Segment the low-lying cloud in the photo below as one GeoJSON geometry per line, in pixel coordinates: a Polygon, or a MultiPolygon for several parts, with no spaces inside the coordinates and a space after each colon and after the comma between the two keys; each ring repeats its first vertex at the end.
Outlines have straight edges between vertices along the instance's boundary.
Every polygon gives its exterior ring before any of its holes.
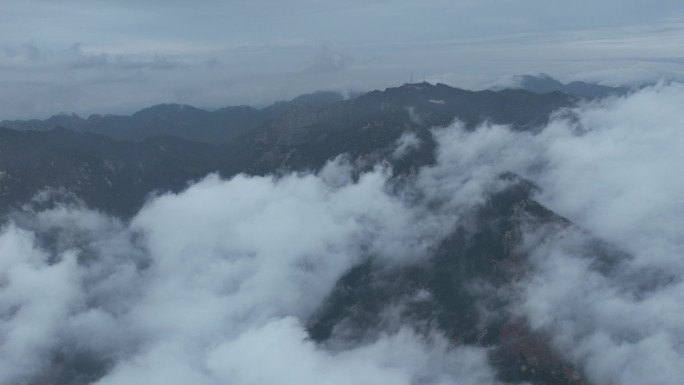
{"type": "MultiPolygon", "coordinates": [[[[368,259],[395,266],[421,262],[452,230],[468,221],[470,211],[508,183],[498,176],[510,170],[532,181],[541,188],[535,199],[578,225],[522,228],[524,242],[517,246],[529,256],[529,271],[510,287],[518,295],[517,312],[536,330],[548,334],[558,353],[575,364],[592,384],[679,384],[684,366],[684,281],[684,222],[684,183],[678,176],[684,145],[684,85],[660,84],[626,97],[603,100],[560,112],[538,133],[515,132],[504,126],[484,125],[470,132],[460,124],[432,131],[438,146],[435,165],[425,166],[402,187],[395,186],[386,165],[355,176],[354,166],[339,156],[317,174],[289,174],[279,178],[238,176],[226,181],[211,175],[180,193],[154,196],[129,224],[87,209],[67,205],[15,214],[1,227],[0,243],[0,383],[44,383],[47,377],[59,383],[133,384],[140,383],[246,384],[269,383],[309,383],[488,384],[497,382],[484,348],[452,345],[441,333],[419,334],[408,326],[360,343],[321,346],[308,339],[305,324],[345,272],[368,259]]],[[[406,134],[397,144],[394,159],[406,156],[422,145],[416,135],[406,134]]]]}
{"type": "Polygon", "coordinates": [[[493,383],[495,374],[488,366],[485,349],[473,347],[453,347],[437,332],[429,337],[404,329],[344,350],[321,348],[307,338],[305,323],[346,271],[369,258],[393,266],[420,261],[449,230],[447,217],[423,218],[423,208],[406,204],[411,200],[391,193],[387,185],[390,171],[381,166],[354,179],[351,165],[340,158],[330,162],[318,175],[294,174],[279,178],[238,176],[228,181],[211,175],[179,194],[168,194],[153,198],[128,225],[87,209],[63,206],[37,212],[18,214],[1,229],[0,251],[3,256],[0,334],[0,383],[40,383],[48,378],[61,383],[133,384],[154,383],[325,383],[363,384],[368,382],[445,384],[457,379],[466,384],[493,383]]]}
{"type": "Polygon", "coordinates": [[[541,133],[515,133],[503,126],[484,126],[472,133],[462,133],[460,152],[466,157],[476,157],[480,163],[499,171],[510,170],[536,183],[541,189],[536,198],[546,206],[578,225],[576,229],[561,226],[529,227],[520,248],[530,255],[531,270],[520,284],[522,288],[520,311],[535,329],[548,333],[559,352],[576,364],[591,382],[597,384],[679,384],[684,373],[684,330],[681,321],[684,317],[684,229],[684,180],[678,177],[684,160],[684,115],[679,107],[684,101],[684,85],[663,83],[622,98],[610,98],[560,112],[541,133]]]}
{"type": "Polygon", "coordinates": [[[576,247],[571,237],[558,235],[544,241],[532,254],[539,270],[528,289],[524,308],[534,326],[548,330],[554,336],[559,348],[583,367],[589,377],[597,384],[678,384],[684,374],[684,330],[681,321],[684,317],[684,259],[684,200],[684,181],[678,177],[680,165],[684,163],[684,115],[678,107],[684,100],[684,87],[679,84],[655,86],[625,98],[608,100],[575,110],[575,119],[555,121],[540,138],[546,144],[537,151],[546,168],[536,179],[543,189],[542,202],[631,256],[619,258],[607,272],[597,270],[595,250],[576,247]]]}

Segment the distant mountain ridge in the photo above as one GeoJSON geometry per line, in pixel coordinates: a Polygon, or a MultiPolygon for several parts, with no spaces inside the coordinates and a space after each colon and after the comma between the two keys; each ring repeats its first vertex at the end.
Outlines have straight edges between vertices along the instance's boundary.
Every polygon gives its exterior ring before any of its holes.
{"type": "Polygon", "coordinates": [[[231,106],[211,111],[183,104],[161,104],[142,109],[129,116],[94,114],[85,119],[74,113],[61,113],[44,120],[5,120],[0,122],[0,126],[22,131],[33,130],[42,131],[57,127],[61,127],[76,131],[98,133],[120,140],[126,140],[138,142],[157,135],[172,135],[187,139],[211,143],[226,142],[248,130],[279,116],[289,108],[306,105],[317,106],[344,100],[342,93],[327,91],[320,91],[299,96],[289,101],[281,101],[261,109],[257,109],[249,106],[231,106]]]}
{"type": "Polygon", "coordinates": [[[630,89],[626,87],[614,87],[579,81],[575,81],[565,84],[545,74],[537,75],[518,75],[513,77],[515,85],[509,88],[522,89],[537,93],[561,92],[574,96],[593,99],[594,98],[602,98],[610,96],[618,96],[627,94],[630,89]]]}
{"type": "Polygon", "coordinates": [[[0,121],[0,126],[21,131],[35,130],[42,131],[60,127],[75,131],[101,134],[117,140],[139,142],[160,135],[171,135],[189,140],[213,144],[228,143],[251,131],[268,126],[280,127],[284,138],[291,140],[307,126],[343,127],[354,121],[392,115],[409,121],[413,119],[424,125],[447,125],[457,118],[471,126],[486,120],[523,127],[538,125],[551,110],[574,103],[573,97],[559,93],[542,96],[524,90],[480,91],[469,91],[440,84],[434,85],[426,82],[409,84],[380,91],[373,91],[345,100],[342,94],[334,92],[320,92],[303,95],[286,102],[278,102],[262,109],[245,106],[227,107],[212,111],[208,111],[188,105],[172,104],[161,104],[143,109],[129,116],[96,114],[84,119],[73,113],[62,113],[43,120],[0,121]]]}
{"type": "MultiPolygon", "coordinates": [[[[259,111],[248,107],[233,107],[210,112],[189,106],[161,105],[142,110],[129,117],[109,117],[91,116],[87,121],[105,120],[97,128],[84,129],[83,120],[67,114],[58,115],[52,122],[76,122],[78,129],[58,128],[21,131],[13,129],[0,129],[0,161],[2,210],[12,205],[19,205],[43,189],[76,191],[88,205],[117,215],[128,216],[139,209],[150,192],[182,189],[188,181],[216,172],[226,177],[241,173],[264,175],[285,170],[316,170],[339,154],[346,153],[353,159],[386,157],[390,147],[407,130],[414,131],[426,141],[425,151],[417,153],[415,158],[396,163],[396,170],[408,170],[432,161],[432,140],[428,130],[435,126],[444,126],[459,118],[470,129],[485,121],[510,125],[519,130],[528,130],[545,124],[553,111],[573,104],[577,99],[561,93],[542,95],[523,90],[485,91],[467,91],[440,84],[416,83],[368,93],[353,99],[318,105],[291,103],[281,115],[255,127],[232,132],[232,140],[210,142],[207,126],[199,129],[190,123],[212,117],[248,115],[259,111]],[[137,136],[141,140],[121,140],[121,136],[148,121],[166,123],[162,126],[171,128],[160,133],[156,131],[137,136]],[[177,134],[183,128],[186,136],[177,134]],[[118,127],[120,134],[111,134],[118,127]]],[[[268,112],[272,117],[286,106],[278,105],[268,112]]]]}
{"type": "MultiPolygon", "coordinates": [[[[172,135],[191,140],[209,143],[225,143],[254,128],[261,126],[270,120],[278,118],[289,110],[305,108],[314,109],[344,101],[345,97],[341,93],[332,91],[320,91],[301,95],[289,101],[280,101],[263,108],[256,108],[244,105],[238,106],[230,106],[211,111],[184,104],[167,103],[151,106],[138,111],[129,116],[108,114],[94,114],[85,119],[74,113],[64,112],[52,116],[44,120],[35,119],[23,120],[0,120],[0,126],[22,131],[33,130],[42,131],[57,127],[61,127],[76,131],[98,133],[115,139],[139,142],[157,135],[172,135]]],[[[484,95],[488,92],[503,92],[505,88],[524,90],[539,94],[558,92],[581,98],[600,98],[615,95],[623,95],[630,91],[625,87],[613,87],[576,81],[565,84],[545,74],[539,75],[520,75],[513,78],[516,85],[509,87],[497,87],[491,91],[467,91],[441,84],[434,85],[424,82],[404,85],[415,89],[431,86],[435,94],[432,100],[433,114],[439,115],[453,107],[440,106],[440,95],[449,95],[453,97],[460,92],[464,102],[461,106],[460,118],[467,121],[478,118],[468,111],[470,101],[464,100],[473,95],[484,95]]],[[[388,91],[394,88],[389,88],[385,91],[374,91],[352,95],[352,98],[388,91]]],[[[497,109],[492,107],[486,110],[490,114],[497,114],[497,109]]],[[[476,110],[480,111],[484,109],[476,106],[476,110]]],[[[406,103],[416,102],[406,99],[406,103]]]]}

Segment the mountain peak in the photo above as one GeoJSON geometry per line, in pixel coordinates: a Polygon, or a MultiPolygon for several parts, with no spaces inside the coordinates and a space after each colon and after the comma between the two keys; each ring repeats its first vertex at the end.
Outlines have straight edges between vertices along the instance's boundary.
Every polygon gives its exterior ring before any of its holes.
{"type": "Polygon", "coordinates": [[[405,83],[401,86],[398,88],[409,88],[420,89],[425,88],[434,87],[434,85],[426,81],[421,81],[423,82],[411,83],[405,83]]]}

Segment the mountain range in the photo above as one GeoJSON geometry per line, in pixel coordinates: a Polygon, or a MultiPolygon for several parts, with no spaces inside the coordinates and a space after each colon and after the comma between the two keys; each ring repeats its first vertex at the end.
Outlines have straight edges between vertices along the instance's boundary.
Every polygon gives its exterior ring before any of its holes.
{"type": "Polygon", "coordinates": [[[158,135],[172,135],[192,140],[214,143],[227,141],[252,128],[261,125],[266,121],[277,117],[290,108],[299,105],[317,106],[343,100],[343,95],[336,92],[320,92],[302,95],[289,101],[277,102],[260,110],[249,106],[232,106],[210,111],[187,105],[177,104],[161,104],[143,109],[129,116],[94,114],[85,119],[74,113],[63,112],[43,120],[5,120],[0,122],[0,126],[22,131],[31,130],[43,131],[56,127],[61,127],[80,132],[89,132],[103,134],[119,140],[139,141],[158,135]]]}
{"type": "Polygon", "coordinates": [[[631,88],[619,86],[616,87],[580,81],[573,81],[565,84],[554,78],[545,74],[539,74],[537,75],[520,75],[514,76],[512,80],[514,84],[511,88],[522,89],[537,93],[562,92],[566,94],[589,99],[602,98],[610,96],[622,96],[627,94],[631,88]]]}
{"type": "MultiPolygon", "coordinates": [[[[105,125],[88,127],[80,124],[84,121],[72,116],[68,120],[79,124],[53,127],[46,123],[41,130],[19,130],[8,128],[0,130],[0,165],[4,208],[21,204],[42,189],[65,190],[75,193],[89,205],[114,214],[127,216],[137,212],[150,192],[182,189],[188,182],[212,172],[228,177],[241,173],[261,175],[286,170],[316,170],[337,154],[347,153],[353,158],[384,156],[404,131],[413,130],[430,142],[427,130],[432,127],[446,125],[458,118],[471,128],[484,121],[512,124],[518,130],[529,130],[544,124],[554,110],[572,105],[576,98],[560,93],[542,95],[522,90],[485,91],[473,92],[442,85],[419,83],[368,93],[351,100],[337,100],[329,94],[313,94],[285,103],[276,104],[259,112],[271,115],[283,109],[282,114],[253,128],[227,129],[222,141],[206,139],[215,135],[217,125],[210,127],[198,123],[208,116],[227,116],[224,109],[212,113],[194,108],[175,105],[161,105],[143,110],[129,117],[110,117],[125,127],[128,120],[134,128],[140,122],[148,122],[145,136],[131,128],[113,128],[105,125]],[[187,127],[183,136],[157,132],[168,126],[187,127]]],[[[417,167],[423,164],[404,161],[406,167],[417,167]]],[[[431,155],[427,152],[420,161],[428,162],[431,155]]]]}
{"type": "MultiPolygon", "coordinates": [[[[127,220],[137,213],[152,193],[178,192],[212,172],[226,179],[242,173],[250,175],[281,175],[292,172],[317,172],[330,160],[342,155],[362,172],[384,161],[391,166],[393,180],[398,182],[435,163],[436,143],[430,129],[460,120],[469,131],[485,123],[510,125],[513,130],[533,132],[544,126],[555,111],[573,106],[581,99],[552,88],[558,85],[547,79],[540,82],[528,79],[527,87],[535,90],[466,91],[441,84],[417,83],[371,92],[347,100],[334,93],[313,93],[259,110],[242,106],[210,111],[182,105],[157,105],[128,116],[94,115],[85,120],[72,114],[54,116],[46,120],[3,122],[0,131],[0,212],[10,215],[25,210],[27,205],[81,204],[127,220]],[[424,144],[403,157],[393,156],[397,141],[409,133],[424,144]]],[[[470,283],[483,280],[499,290],[514,281],[526,267],[526,254],[517,250],[522,217],[538,226],[575,227],[534,200],[535,185],[513,174],[501,174],[511,187],[486,197],[486,202],[469,213],[470,228],[460,227],[441,242],[426,261],[388,270],[369,260],[346,273],[306,326],[311,338],[321,345],[336,336],[337,327],[343,324],[352,332],[344,338],[360,340],[381,331],[382,315],[391,305],[405,302],[406,297],[420,289],[429,293],[429,300],[409,303],[400,316],[411,325],[430,325],[442,331],[453,344],[480,346],[490,349],[489,360],[497,370],[497,379],[508,383],[557,384],[586,384],[576,368],[551,347],[548,337],[533,330],[509,309],[513,303],[505,296],[497,298],[470,290],[470,283]],[[495,318],[483,318],[478,309],[494,305],[495,318]]],[[[100,357],[62,356],[48,371],[57,384],[87,384],[105,375],[108,365],[100,357]]],[[[609,90],[576,84],[562,86],[595,95],[609,90]]]]}
{"type": "MultiPolygon", "coordinates": [[[[339,92],[322,91],[299,96],[289,101],[281,101],[260,109],[248,106],[231,106],[211,111],[187,105],[177,104],[161,104],[142,109],[129,116],[94,114],[85,119],[74,113],[63,112],[43,120],[0,120],[0,126],[21,131],[33,130],[42,131],[58,127],[80,132],[87,132],[105,135],[114,139],[138,142],[159,135],[172,135],[190,140],[211,143],[225,143],[252,129],[263,125],[268,121],[280,118],[284,113],[293,110],[289,116],[299,118],[306,114],[306,110],[313,111],[319,108],[329,115],[350,105],[339,92]]],[[[629,90],[621,87],[610,87],[580,82],[573,82],[566,85],[545,75],[536,76],[524,75],[517,78],[519,85],[518,89],[491,91],[467,91],[442,84],[432,85],[426,82],[404,85],[413,93],[403,94],[390,88],[377,97],[378,91],[362,94],[353,94],[351,100],[362,95],[365,103],[375,103],[374,98],[408,108],[415,108],[423,112],[424,124],[445,124],[456,117],[472,125],[486,117],[497,121],[516,124],[537,124],[528,117],[538,112],[521,110],[525,108],[538,108],[535,97],[518,91],[523,90],[541,94],[558,92],[571,96],[593,98],[624,94],[629,90]]],[[[554,95],[548,99],[559,100],[564,96],[554,95]]]]}

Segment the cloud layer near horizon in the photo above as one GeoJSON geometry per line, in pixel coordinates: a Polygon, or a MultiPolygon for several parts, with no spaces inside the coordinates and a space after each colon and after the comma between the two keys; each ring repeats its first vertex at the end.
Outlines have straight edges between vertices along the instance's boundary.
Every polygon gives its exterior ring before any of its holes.
{"type": "Polygon", "coordinates": [[[482,89],[501,76],[545,72],[565,81],[583,80],[630,85],[667,76],[682,78],[680,44],[684,31],[682,2],[661,0],[646,4],[633,0],[596,2],[580,1],[569,6],[537,0],[511,1],[365,1],[308,0],[278,1],[204,1],[199,5],[181,1],[79,1],[5,0],[0,18],[0,120],[44,118],[64,110],[86,115],[93,113],[130,113],[150,105],[173,102],[212,108],[243,104],[262,105],[318,90],[365,91],[399,85],[409,80],[410,74],[460,87],[482,89]]]}
{"type": "MultiPolygon", "coordinates": [[[[684,222],[684,183],[677,177],[684,146],[684,85],[674,83],[654,86],[622,98],[608,99],[561,112],[539,133],[515,132],[504,126],[485,125],[468,132],[459,124],[432,131],[439,145],[436,165],[423,168],[406,189],[390,189],[388,170],[380,166],[353,181],[353,166],[339,157],[317,175],[293,174],[279,178],[238,176],[228,181],[210,176],[181,193],[154,197],[129,225],[85,209],[62,206],[15,216],[0,233],[0,382],[41,381],[40,375],[65,377],[64,368],[87,368],[96,383],[111,385],[158,382],[208,383],[227,382],[243,384],[268,382],[319,383],[327,379],[350,384],[374,382],[446,384],[456,381],[466,384],[493,383],[495,378],[483,348],[450,346],[439,333],[418,336],[409,328],[343,349],[318,346],[306,339],[305,322],[343,273],[369,257],[388,264],[418,263],[457,225],[468,221],[468,210],[486,201],[486,195],[505,186],[498,176],[512,170],[542,187],[536,199],[585,229],[528,228],[521,246],[530,256],[530,270],[517,287],[520,314],[536,329],[550,334],[555,347],[594,384],[678,384],[682,377],[684,297],[684,222]],[[607,246],[598,249],[591,237],[602,238],[607,246]]],[[[399,142],[393,156],[402,157],[421,143],[408,133],[399,142]]]]}

